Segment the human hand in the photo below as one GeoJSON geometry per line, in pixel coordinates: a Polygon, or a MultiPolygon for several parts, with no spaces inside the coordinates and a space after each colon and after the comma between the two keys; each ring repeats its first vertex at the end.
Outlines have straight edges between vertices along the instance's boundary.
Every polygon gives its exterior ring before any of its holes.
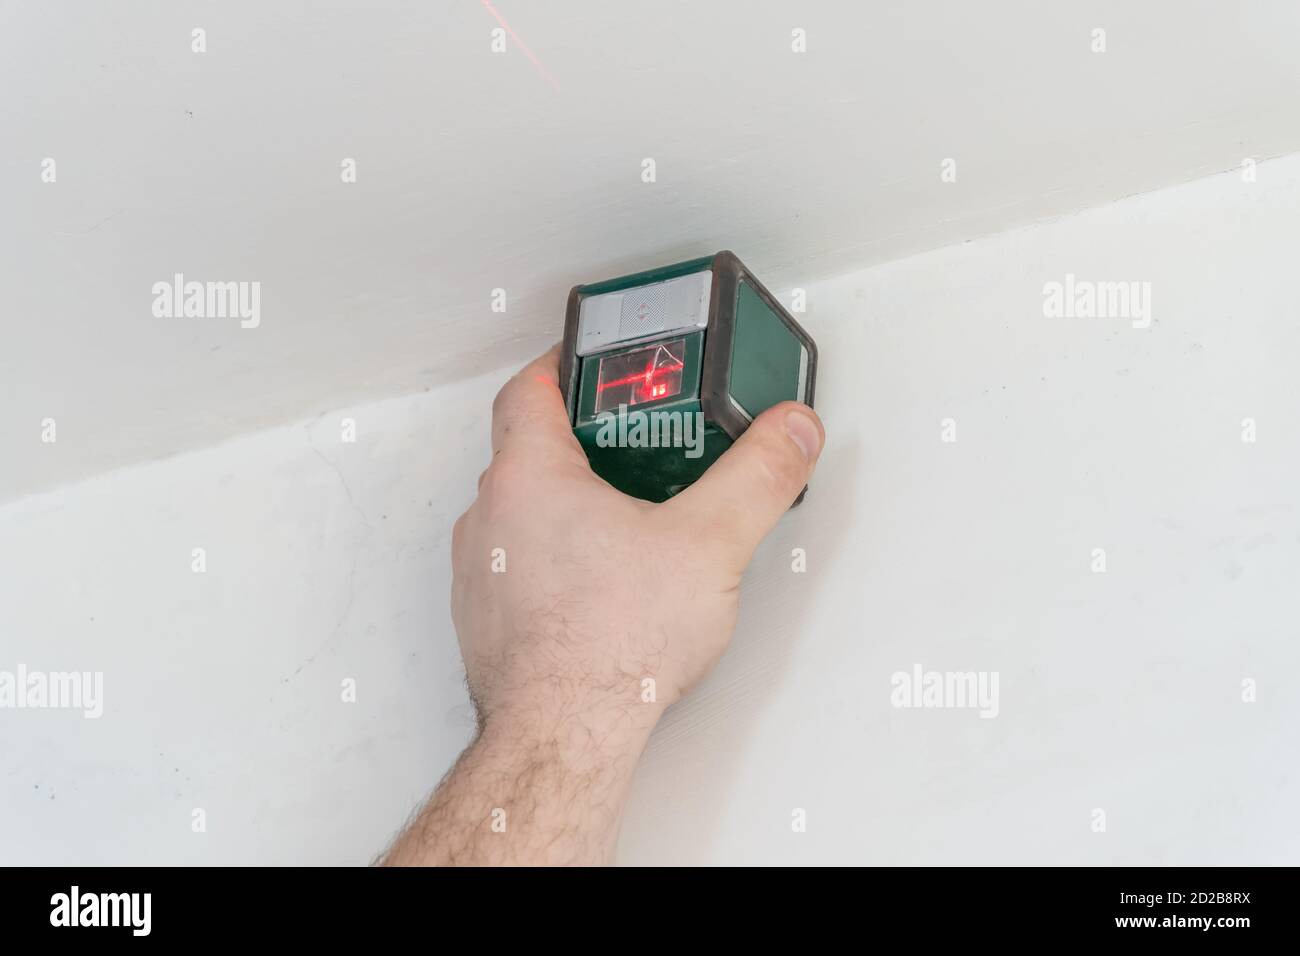
{"type": "Polygon", "coordinates": [[[480,478],[478,498],[454,527],[452,612],[474,699],[484,722],[506,719],[559,719],[585,709],[658,712],[681,697],[722,655],[736,622],[741,576],[758,544],[805,487],[824,438],[819,420],[808,407],[789,401],[766,412],[696,484],[659,505],[626,496],[594,475],[572,430],[557,383],[558,347],[533,362],[505,384],[493,404],[492,462],[480,478]]]}
{"type": "MultiPolygon", "coordinates": [[[[473,862],[601,862],[611,853],[627,784],[649,733],[665,708],[683,695],[721,656],[736,624],[741,576],[756,547],[806,486],[825,435],[814,411],[798,403],[784,402],[758,416],[740,439],[692,486],[663,504],[629,498],[593,474],[572,429],[558,389],[558,346],[510,378],[493,403],[492,461],[480,478],[478,498],[453,527],[452,613],[482,734],[425,811],[435,814],[446,791],[480,803],[466,818],[444,801],[440,822],[427,821],[423,843],[443,839],[458,843],[461,858],[473,862]],[[455,819],[481,829],[488,806],[503,810],[512,801],[532,833],[511,840],[457,842],[455,819]]],[[[400,841],[388,860],[420,863],[420,853],[399,855],[400,841]]]]}

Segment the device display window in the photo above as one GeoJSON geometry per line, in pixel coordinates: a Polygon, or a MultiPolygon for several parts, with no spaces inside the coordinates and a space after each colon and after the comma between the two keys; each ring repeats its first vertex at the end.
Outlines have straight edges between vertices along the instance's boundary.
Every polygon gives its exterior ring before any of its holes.
{"type": "Polygon", "coordinates": [[[599,362],[595,412],[615,410],[622,404],[629,407],[675,396],[681,393],[685,361],[686,339],[681,338],[652,344],[632,351],[601,358],[599,362]]]}

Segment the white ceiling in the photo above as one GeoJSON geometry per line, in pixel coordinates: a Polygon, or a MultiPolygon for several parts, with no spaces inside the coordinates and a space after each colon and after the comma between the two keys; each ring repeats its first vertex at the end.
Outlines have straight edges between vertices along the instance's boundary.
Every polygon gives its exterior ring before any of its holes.
{"type": "MultiPolygon", "coordinates": [[[[0,367],[0,500],[372,397],[425,388],[513,361],[557,338],[569,285],[727,247],[778,288],[1237,166],[1243,159],[1300,151],[1300,7],[1290,2],[909,2],[494,2],[516,36],[505,55],[489,51],[495,17],[485,2],[117,2],[110,4],[8,4],[0,8],[0,244],[0,286],[6,294],[0,367]],[[179,272],[198,280],[261,281],[261,327],[241,330],[236,320],[154,318],[151,286],[179,272]],[[58,443],[39,442],[43,418],[57,419],[58,443]],[[190,52],[192,28],[206,29],[208,53],[190,52]],[[340,183],[343,158],[357,159],[358,182],[340,183]],[[940,182],[940,162],[957,159],[957,183],[940,182]],[[508,312],[489,310],[495,287],[508,290],[508,312]],[[40,182],[43,158],[57,160],[57,183],[40,182]],[[791,52],[793,28],[807,30],[807,53],[791,52]],[[1089,51],[1095,27],[1106,29],[1107,53],[1089,51]],[[641,161],[656,159],[657,182],[641,183],[641,161]]],[[[818,314],[808,324],[855,321],[853,313],[818,314]]]]}

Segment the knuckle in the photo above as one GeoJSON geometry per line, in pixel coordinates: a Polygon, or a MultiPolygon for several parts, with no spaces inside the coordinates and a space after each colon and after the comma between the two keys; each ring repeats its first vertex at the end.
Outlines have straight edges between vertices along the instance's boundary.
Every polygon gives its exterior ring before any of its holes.
{"type": "Polygon", "coordinates": [[[530,393],[528,383],[516,377],[507,382],[494,398],[492,412],[494,427],[502,438],[509,436],[516,437],[528,434],[543,426],[548,416],[548,410],[540,406],[535,395],[530,393]]]}
{"type": "Polygon", "coordinates": [[[797,447],[780,432],[765,434],[758,459],[764,487],[774,495],[783,497],[796,495],[807,481],[807,465],[797,447]]]}
{"type": "Polygon", "coordinates": [[[480,478],[480,491],[489,494],[499,494],[517,487],[528,477],[528,467],[516,456],[508,451],[504,451],[494,457],[491,463],[480,478]]]}
{"type": "Polygon", "coordinates": [[[467,521],[469,512],[467,511],[458,517],[452,526],[451,543],[453,558],[463,549],[464,542],[467,531],[467,521]]]}
{"type": "Polygon", "coordinates": [[[500,388],[493,399],[492,408],[492,413],[495,418],[502,415],[512,400],[513,390],[515,379],[511,378],[500,388]]]}
{"type": "Polygon", "coordinates": [[[497,455],[482,476],[478,493],[477,506],[481,508],[484,520],[494,521],[515,513],[522,503],[526,503],[532,496],[528,490],[535,470],[522,457],[507,450],[497,455]]]}

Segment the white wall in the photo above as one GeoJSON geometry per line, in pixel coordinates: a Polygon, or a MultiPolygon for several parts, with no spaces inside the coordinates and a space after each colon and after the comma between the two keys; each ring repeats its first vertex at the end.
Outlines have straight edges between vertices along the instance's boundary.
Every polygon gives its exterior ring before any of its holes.
{"type": "Polygon", "coordinates": [[[641,3],[628,0],[498,1],[493,5],[546,70],[536,69],[513,39],[503,56],[489,51],[495,18],[475,0],[222,0],[116,0],[110,3],[10,3],[0,13],[0,288],[6,292],[0,367],[0,447],[13,450],[0,470],[0,501],[307,416],[333,406],[454,382],[524,358],[544,346],[570,284],[733,247],[773,285],[796,284],[1238,166],[1242,159],[1300,151],[1299,6],[1287,0],[1226,4],[1212,0],[1039,0],[793,3],[788,0],[641,3]],[[179,272],[193,280],[262,282],[261,326],[243,331],[232,320],[154,319],[151,286],[179,272]],[[41,420],[54,417],[67,441],[51,448],[39,444],[41,420]],[[492,289],[509,291],[505,316],[488,311],[492,289]],[[207,30],[207,53],[190,52],[193,28],[207,30]],[[357,183],[340,181],[344,157],[357,160],[357,183]],[[807,53],[791,52],[792,29],[807,30],[807,53]],[[641,183],[642,159],[657,160],[656,183],[641,183]],[[957,182],[939,180],[944,158],[957,160],[957,182]],[[41,182],[42,159],[57,161],[57,182],[41,182]],[[1106,53],[1091,52],[1095,28],[1106,30],[1106,53]]]}
{"type": "MultiPolygon", "coordinates": [[[[1300,856],[1294,745],[1300,557],[1300,325],[1294,289],[1300,155],[1260,165],[1257,184],[1227,174],[810,285],[807,324],[823,349],[817,396],[830,441],[806,504],[787,516],[753,562],[735,643],[715,673],[667,717],[649,748],[626,820],[620,858],[627,863],[1295,863],[1300,856]],[[918,663],[929,669],[999,671],[1000,715],[891,708],[890,675],[918,663]],[[1145,330],[1124,319],[1046,319],[1042,287],[1065,277],[1151,282],[1154,323],[1145,330]],[[807,549],[808,573],[790,573],[791,548],[807,549]],[[1258,702],[1241,702],[1241,679],[1258,681],[1258,702]],[[791,833],[792,809],[807,810],[807,833],[791,833]],[[1090,832],[1092,809],[1107,811],[1107,833],[1090,832]],[[940,442],[942,419],[956,419],[957,442],[940,442]],[[1107,573],[1090,572],[1093,548],[1106,550],[1107,573]],[[1257,420],[1258,441],[1241,442],[1242,419],[1257,420]]],[[[466,741],[471,725],[447,611],[449,529],[487,458],[487,408],[507,368],[423,393],[345,409],[0,507],[0,666],[105,671],[105,714],[97,721],[58,711],[0,711],[0,853],[12,863],[278,862],[362,863],[377,852],[466,741]],[[341,418],[357,419],[357,444],[340,443],[341,418]],[[358,680],[358,703],[340,702],[342,679],[358,680]],[[191,833],[192,808],[207,810],[208,833],[191,833]],[[207,549],[207,573],[191,573],[192,548],[207,549]]]]}

